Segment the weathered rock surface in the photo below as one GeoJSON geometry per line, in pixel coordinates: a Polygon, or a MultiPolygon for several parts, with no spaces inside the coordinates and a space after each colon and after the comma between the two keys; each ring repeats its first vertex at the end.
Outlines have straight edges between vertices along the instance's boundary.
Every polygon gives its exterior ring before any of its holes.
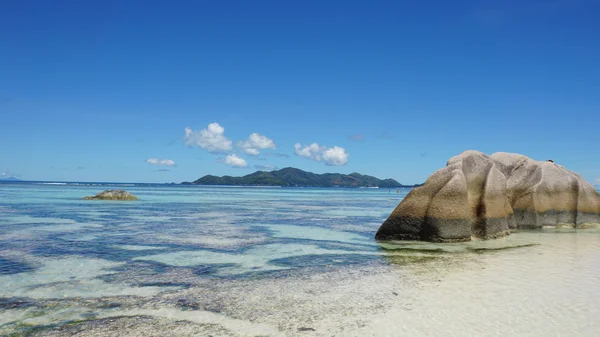
{"type": "Polygon", "coordinates": [[[88,196],[84,197],[84,200],[121,200],[125,201],[138,200],[138,198],[132,194],[124,190],[106,190],[94,196],[88,196]]]}
{"type": "Polygon", "coordinates": [[[469,241],[473,237],[484,239],[496,238],[509,234],[511,229],[523,228],[564,227],[586,228],[600,226],[600,196],[594,187],[578,175],[551,161],[536,161],[522,155],[509,153],[495,153],[490,156],[477,151],[467,151],[450,159],[445,167],[432,174],[427,180],[424,186],[413,189],[396,208],[379,229],[375,239],[418,240],[444,242],[469,241]]]}

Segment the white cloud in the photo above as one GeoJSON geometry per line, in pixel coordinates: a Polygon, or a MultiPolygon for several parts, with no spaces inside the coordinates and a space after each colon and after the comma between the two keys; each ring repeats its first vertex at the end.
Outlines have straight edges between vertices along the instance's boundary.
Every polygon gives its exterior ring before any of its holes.
{"type": "Polygon", "coordinates": [[[275,149],[276,147],[274,141],[263,135],[256,133],[252,133],[247,140],[238,142],[237,146],[245,150],[247,154],[256,156],[256,155],[260,154],[260,149],[275,149]]]}
{"type": "Polygon", "coordinates": [[[160,159],[154,158],[150,158],[146,160],[146,162],[155,165],[174,166],[177,164],[172,160],[168,159],[160,159]]]}
{"type": "Polygon", "coordinates": [[[225,137],[224,134],[225,129],[222,126],[215,122],[208,125],[207,129],[203,129],[199,131],[194,131],[188,127],[185,128],[185,133],[184,140],[186,145],[191,146],[195,145],[210,152],[225,152],[232,149],[232,141],[225,137]]]}
{"type": "Polygon", "coordinates": [[[599,185],[600,183],[600,178],[597,178],[596,181],[599,185]]]}
{"type": "Polygon", "coordinates": [[[317,143],[313,143],[309,145],[303,146],[297,142],[294,147],[296,155],[317,161],[323,161],[326,165],[333,166],[341,166],[345,165],[348,161],[348,157],[349,155],[344,148],[336,146],[332,148],[321,146],[317,143]]]}
{"type": "Polygon", "coordinates": [[[252,148],[248,148],[244,150],[246,151],[245,152],[250,155],[256,156],[260,154],[260,151],[258,149],[252,148]]]}
{"type": "Polygon", "coordinates": [[[6,172],[2,172],[0,175],[0,177],[6,177],[10,175],[6,172]]]}
{"type": "Polygon", "coordinates": [[[296,143],[294,147],[295,149],[295,154],[299,156],[319,161],[321,160],[321,154],[322,150],[320,146],[316,143],[309,145],[303,147],[300,143],[296,143]]]}
{"type": "Polygon", "coordinates": [[[224,163],[230,165],[234,167],[247,167],[248,164],[247,163],[243,158],[241,158],[234,154],[232,154],[225,157],[224,163]]]}
{"type": "Polygon", "coordinates": [[[327,149],[323,152],[323,160],[327,165],[334,166],[341,166],[345,165],[348,161],[348,154],[345,149],[337,146],[333,146],[335,147],[327,149]]]}

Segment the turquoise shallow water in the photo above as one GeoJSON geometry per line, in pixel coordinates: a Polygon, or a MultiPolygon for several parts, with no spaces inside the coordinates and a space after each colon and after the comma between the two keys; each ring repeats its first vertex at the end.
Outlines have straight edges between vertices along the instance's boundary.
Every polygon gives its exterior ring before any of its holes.
{"type": "MultiPolygon", "coordinates": [[[[156,268],[175,265],[185,267],[206,268],[202,275],[238,276],[265,271],[299,268],[311,262],[301,258],[305,255],[336,255],[339,249],[373,252],[377,249],[372,239],[373,233],[405,193],[391,193],[369,189],[309,189],[198,187],[128,187],[129,191],[140,197],[138,202],[81,201],[82,196],[96,194],[99,187],[55,185],[12,185],[0,186],[0,242],[4,250],[28,256],[55,259],[74,256],[91,259],[102,259],[116,263],[126,263],[129,268],[135,268],[135,263],[153,264],[156,268]]],[[[36,268],[25,260],[10,258],[0,265],[2,275],[16,274],[21,270],[36,268]]],[[[325,257],[314,262],[315,266],[330,264],[325,257]]],[[[338,256],[335,260],[353,264],[357,259],[353,257],[349,262],[338,256]]]]}
{"type": "MultiPolygon", "coordinates": [[[[514,254],[526,254],[537,258],[564,246],[563,258],[599,251],[600,237],[597,231],[542,231],[517,233],[503,240],[454,244],[429,244],[413,242],[378,244],[372,238],[378,227],[409,190],[366,189],[254,188],[161,186],[126,186],[127,190],[141,198],[136,202],[83,201],[82,197],[95,194],[112,186],[21,184],[0,184],[0,335],[72,335],[71,327],[83,327],[84,335],[109,335],[103,328],[109,325],[116,332],[121,320],[103,321],[106,317],[133,317],[134,322],[126,321],[134,335],[162,334],[153,330],[158,326],[180,335],[351,335],[376,322],[385,321],[365,335],[394,335],[398,330],[421,335],[424,330],[417,330],[419,319],[406,310],[399,313],[397,297],[417,296],[415,289],[461,270],[476,271],[484,260],[502,258],[493,265],[506,265],[508,279],[528,283],[509,273],[515,264],[514,254]],[[413,325],[395,325],[397,320],[384,315],[389,312],[412,318],[413,325]],[[352,333],[342,331],[344,326],[356,326],[352,333]],[[367,320],[358,318],[376,314],[384,314],[367,320]],[[184,320],[187,325],[171,325],[184,320]],[[308,324],[312,330],[301,329],[308,324]]],[[[585,273],[574,283],[583,282],[585,287],[600,285],[600,271],[594,257],[579,267],[585,273]]],[[[560,275],[560,264],[545,269],[551,279],[560,275]]],[[[584,304],[575,307],[579,314],[598,314],[584,304]]],[[[435,307],[422,309],[428,319],[435,319],[435,307]]],[[[552,282],[560,288],[563,281],[573,284],[573,280],[556,279],[552,282]]],[[[465,335],[466,326],[456,328],[465,335]]],[[[444,317],[437,317],[442,325],[444,317]]]]}

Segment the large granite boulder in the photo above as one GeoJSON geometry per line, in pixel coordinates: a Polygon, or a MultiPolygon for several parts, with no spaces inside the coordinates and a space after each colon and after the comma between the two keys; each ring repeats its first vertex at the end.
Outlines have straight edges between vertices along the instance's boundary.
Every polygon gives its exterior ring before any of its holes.
{"type": "Polygon", "coordinates": [[[600,196],[593,186],[578,175],[551,161],[536,161],[522,155],[507,153],[495,153],[490,156],[477,151],[467,151],[448,160],[447,166],[437,171],[430,176],[422,187],[414,188],[397,207],[379,229],[375,239],[418,240],[441,242],[469,241],[473,237],[484,239],[496,238],[509,234],[511,229],[526,228],[559,227],[563,226],[577,228],[600,227],[600,196]]]}
{"type": "Polygon", "coordinates": [[[106,190],[100,193],[95,196],[88,196],[84,197],[84,200],[118,200],[127,201],[138,200],[138,198],[130,193],[126,191],[122,190],[106,190]]]}

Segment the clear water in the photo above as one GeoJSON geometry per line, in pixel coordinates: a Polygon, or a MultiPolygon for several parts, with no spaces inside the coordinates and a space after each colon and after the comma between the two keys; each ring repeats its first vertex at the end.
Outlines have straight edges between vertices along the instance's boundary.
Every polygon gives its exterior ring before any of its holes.
{"type": "Polygon", "coordinates": [[[433,244],[413,242],[377,243],[372,238],[378,227],[408,191],[377,189],[242,188],[127,185],[126,189],[141,198],[136,202],[83,201],[82,196],[93,195],[112,186],[22,184],[0,184],[0,335],[69,336],[73,334],[99,336],[155,335],[274,336],[321,336],[474,335],[564,335],[595,336],[600,329],[600,233],[596,230],[553,230],[517,232],[506,239],[455,244],[433,244]]]}

